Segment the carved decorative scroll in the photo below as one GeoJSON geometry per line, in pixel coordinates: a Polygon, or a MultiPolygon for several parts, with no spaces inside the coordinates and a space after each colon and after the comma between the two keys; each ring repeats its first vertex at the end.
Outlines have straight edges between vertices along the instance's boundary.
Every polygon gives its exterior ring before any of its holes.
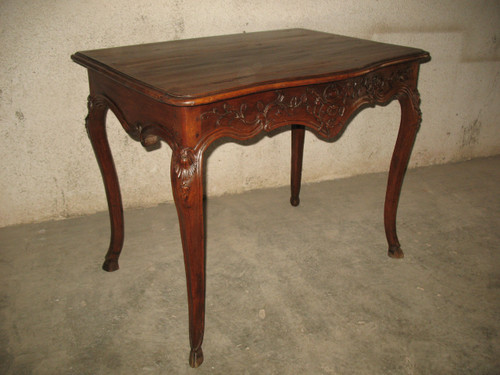
{"type": "Polygon", "coordinates": [[[415,126],[419,129],[422,119],[422,113],[420,107],[420,95],[416,87],[411,88],[406,86],[399,92],[398,98],[401,98],[406,95],[407,96],[416,115],[416,122],[408,124],[415,126]]]}
{"type": "Polygon", "coordinates": [[[212,124],[217,128],[234,127],[240,129],[269,131],[284,123],[297,121],[306,124],[314,129],[321,135],[325,137],[333,137],[341,131],[353,113],[362,106],[386,103],[395,98],[404,90],[409,91],[413,102],[418,98],[418,94],[411,83],[411,66],[404,66],[396,68],[385,68],[365,75],[326,84],[320,84],[312,86],[275,90],[269,100],[255,100],[253,96],[230,100],[217,105],[202,113],[201,118],[202,123],[212,124]]]}
{"type": "Polygon", "coordinates": [[[301,97],[293,96],[288,98],[279,90],[275,90],[276,96],[271,102],[265,104],[259,100],[255,105],[255,110],[249,109],[249,105],[246,103],[241,104],[238,109],[234,109],[230,104],[224,103],[221,108],[214,107],[211,111],[206,112],[201,115],[202,120],[212,115],[216,117],[216,127],[229,126],[234,121],[239,121],[245,125],[254,126],[260,126],[264,130],[268,130],[273,118],[280,115],[291,115],[294,111],[294,109],[298,108],[306,103],[308,98],[305,93],[301,97]]]}
{"type": "Polygon", "coordinates": [[[87,99],[87,106],[89,113],[95,108],[102,109],[107,109],[108,107],[108,100],[103,96],[95,96],[89,95],[87,99]]]}
{"type": "Polygon", "coordinates": [[[99,112],[99,115],[103,116],[109,107],[106,98],[102,96],[95,96],[89,95],[87,98],[87,103],[88,113],[85,119],[85,125],[88,137],[90,138],[89,129],[89,121],[91,120],[91,116],[96,116],[99,112]]]}

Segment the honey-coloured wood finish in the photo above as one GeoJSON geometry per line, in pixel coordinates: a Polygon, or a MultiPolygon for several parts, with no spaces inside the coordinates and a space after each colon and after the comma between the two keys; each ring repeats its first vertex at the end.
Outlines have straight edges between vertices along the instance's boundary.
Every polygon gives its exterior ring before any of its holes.
{"type": "Polygon", "coordinates": [[[291,181],[291,204],[297,206],[299,201],[305,128],[326,139],[338,138],[352,117],[364,107],[387,103],[397,98],[401,106],[401,123],[390,167],[384,211],[384,222],[390,257],[404,257],[396,232],[396,213],[403,179],[421,120],[417,82],[419,65],[431,59],[427,52],[417,49],[392,45],[301,29],[293,29],[166,42],[79,52],[71,58],[88,69],[90,89],[86,127],[103,177],[109,208],[111,228],[111,242],[102,267],[108,272],[119,269],[118,260],[124,241],[123,211],[118,180],[106,134],[105,121],[108,109],[113,112],[129,135],[147,147],[163,140],[172,148],[171,183],[180,225],[188,293],[190,353],[189,364],[197,368],[203,361],[202,343],[204,334],[206,253],[203,196],[203,181],[204,151],[214,141],[223,137],[246,140],[283,126],[291,126],[292,140],[291,181]]]}

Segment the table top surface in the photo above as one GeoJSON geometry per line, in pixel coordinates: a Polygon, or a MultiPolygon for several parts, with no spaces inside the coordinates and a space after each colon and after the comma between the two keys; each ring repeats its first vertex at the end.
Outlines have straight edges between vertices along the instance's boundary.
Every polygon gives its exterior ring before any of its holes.
{"type": "Polygon", "coordinates": [[[155,43],[78,52],[71,57],[74,61],[90,69],[98,71],[131,88],[145,93],[160,101],[175,105],[197,105],[267,90],[333,81],[366,73],[378,68],[404,62],[427,60],[430,55],[423,50],[302,29],[292,29],[263,32],[249,33],[155,43]]]}

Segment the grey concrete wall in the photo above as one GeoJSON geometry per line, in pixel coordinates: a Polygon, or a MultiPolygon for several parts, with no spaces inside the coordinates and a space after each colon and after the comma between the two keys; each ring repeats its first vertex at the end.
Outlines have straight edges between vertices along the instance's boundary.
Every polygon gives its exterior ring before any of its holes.
{"type": "MultiPolygon", "coordinates": [[[[86,113],[87,79],[85,70],[70,61],[70,55],[78,50],[214,35],[297,27],[301,27],[423,48],[431,53],[432,61],[422,66],[420,78],[423,122],[414,150],[411,167],[454,161],[500,153],[500,53],[497,40],[500,36],[500,5],[498,1],[458,0],[380,1],[300,0],[275,1],[131,0],[39,0],[1,0],[0,9],[0,226],[83,214],[107,209],[98,168],[83,126],[86,113]]],[[[399,107],[396,102],[384,107],[365,110],[350,125],[341,139],[333,144],[320,141],[307,133],[303,180],[311,182],[370,172],[387,170],[399,123],[399,107]]],[[[211,154],[207,167],[208,194],[213,195],[287,184],[289,177],[289,133],[283,133],[260,141],[250,147],[227,142],[211,154]]],[[[113,117],[109,114],[108,130],[122,187],[124,206],[149,206],[171,200],[169,173],[170,151],[166,145],[150,154],[126,135],[113,117]]]]}

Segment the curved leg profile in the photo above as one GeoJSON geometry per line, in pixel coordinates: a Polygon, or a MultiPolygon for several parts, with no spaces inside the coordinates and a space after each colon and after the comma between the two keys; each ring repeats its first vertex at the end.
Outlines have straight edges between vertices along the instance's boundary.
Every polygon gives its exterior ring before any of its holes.
{"type": "Polygon", "coordinates": [[[202,168],[202,158],[200,153],[196,153],[189,147],[175,149],[172,155],[171,174],[172,188],[179,219],[185,266],[189,314],[189,331],[191,351],[189,361],[191,367],[198,367],[203,361],[202,343],[204,331],[205,297],[205,247],[202,168]]]}
{"type": "Polygon", "coordinates": [[[303,157],[304,142],[305,132],[305,127],[302,125],[292,125],[292,139],[291,162],[291,194],[290,203],[294,206],[298,206],[300,202],[299,196],[301,184],[302,165],[303,157]]]}
{"type": "Polygon", "coordinates": [[[109,248],[102,268],[107,271],[114,271],[119,269],[118,259],[123,246],[124,234],[124,230],[123,211],[119,184],[112,156],[107,138],[105,124],[108,107],[107,103],[102,99],[91,96],[88,97],[88,115],[86,119],[86,128],[100,168],[105,188],[109,210],[111,229],[111,238],[109,248]]]}
{"type": "Polygon", "coordinates": [[[384,220],[386,235],[389,247],[388,252],[389,256],[395,258],[403,258],[404,255],[399,242],[396,231],[396,218],[397,210],[402,184],[421,119],[419,107],[419,96],[416,87],[411,88],[406,88],[398,97],[401,107],[401,121],[398,135],[394,151],[392,157],[388,179],[384,211],[384,220]]]}

